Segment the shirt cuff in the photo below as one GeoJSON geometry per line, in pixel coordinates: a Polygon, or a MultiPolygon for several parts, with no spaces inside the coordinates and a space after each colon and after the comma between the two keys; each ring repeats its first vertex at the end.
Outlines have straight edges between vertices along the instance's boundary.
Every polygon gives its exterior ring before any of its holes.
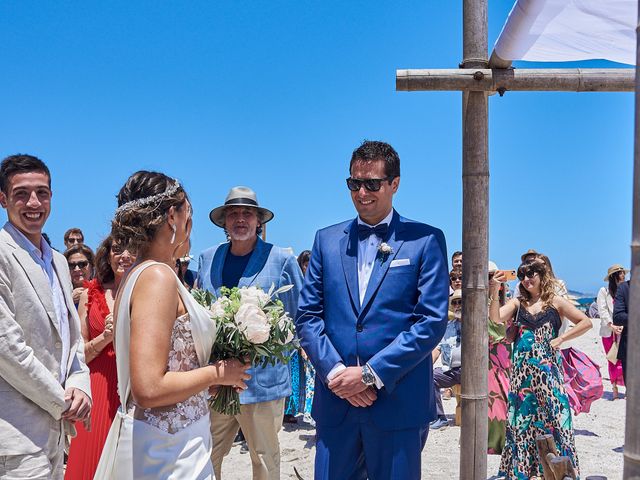
{"type": "Polygon", "coordinates": [[[345,365],[343,363],[339,362],[334,366],[328,374],[327,377],[327,383],[333,379],[339,372],[346,369],[345,365]]]}
{"type": "Polygon", "coordinates": [[[368,365],[370,370],[373,375],[375,380],[375,384],[376,388],[380,390],[381,389],[385,386],[375,371],[371,366],[370,364],[366,364],[368,365]]]}

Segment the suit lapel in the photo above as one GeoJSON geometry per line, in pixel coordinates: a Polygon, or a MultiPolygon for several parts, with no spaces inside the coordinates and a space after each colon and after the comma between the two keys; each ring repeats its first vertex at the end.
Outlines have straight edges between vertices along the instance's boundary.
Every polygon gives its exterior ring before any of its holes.
{"type": "Polygon", "coordinates": [[[252,254],[239,282],[238,287],[247,287],[252,285],[261,271],[262,271],[266,263],[273,245],[266,243],[258,237],[256,246],[252,254]]]}
{"type": "Polygon", "coordinates": [[[70,325],[71,342],[73,343],[77,338],[75,329],[71,325],[71,320],[72,316],[71,312],[75,311],[75,307],[72,296],[72,291],[69,285],[65,281],[64,274],[58,272],[64,272],[63,268],[68,270],[68,264],[62,260],[57,255],[53,255],[53,264],[54,274],[57,276],[64,298],[70,325]]]}
{"type": "Polygon", "coordinates": [[[344,230],[345,234],[340,240],[340,249],[343,268],[348,289],[353,305],[355,305],[359,313],[361,308],[359,298],[358,277],[357,256],[358,252],[357,221],[355,220],[344,230]]]}
{"type": "Polygon", "coordinates": [[[12,253],[23,269],[36,294],[40,300],[50,320],[60,336],[60,326],[56,315],[53,301],[52,290],[47,277],[42,268],[36,263],[28,252],[14,244],[15,249],[12,253]]]}
{"type": "Polygon", "coordinates": [[[404,242],[399,235],[405,227],[400,220],[398,213],[394,211],[389,230],[387,234],[388,239],[383,239],[383,242],[390,246],[392,250],[391,253],[383,257],[377,255],[362,305],[362,311],[369,304],[377,291],[392,262],[397,255],[400,248],[404,242]]]}
{"type": "Polygon", "coordinates": [[[210,282],[215,294],[217,295],[219,291],[220,286],[222,286],[222,275],[224,264],[225,259],[228,251],[230,247],[230,243],[228,242],[219,246],[216,250],[212,259],[210,274],[210,282]]]}

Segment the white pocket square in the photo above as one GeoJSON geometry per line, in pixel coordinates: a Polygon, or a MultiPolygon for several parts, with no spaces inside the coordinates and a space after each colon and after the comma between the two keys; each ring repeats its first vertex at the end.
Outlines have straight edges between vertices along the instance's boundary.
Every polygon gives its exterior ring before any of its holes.
{"type": "Polygon", "coordinates": [[[391,268],[402,266],[410,265],[410,259],[406,258],[404,259],[396,259],[391,262],[390,267],[391,268]]]}

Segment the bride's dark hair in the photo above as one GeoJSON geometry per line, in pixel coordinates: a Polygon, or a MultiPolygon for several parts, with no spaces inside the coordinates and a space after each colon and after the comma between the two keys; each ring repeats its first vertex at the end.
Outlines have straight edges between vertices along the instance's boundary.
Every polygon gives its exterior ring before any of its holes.
{"type": "Polygon", "coordinates": [[[172,206],[179,210],[184,208],[188,196],[181,185],[174,179],[162,173],[150,171],[138,171],[130,176],[117,195],[118,209],[112,221],[112,229],[111,234],[115,242],[120,243],[138,252],[143,251],[155,237],[159,228],[167,221],[167,213],[172,206]],[[144,199],[152,200],[145,203],[144,199]],[[149,199],[157,195],[156,199],[149,199]]]}

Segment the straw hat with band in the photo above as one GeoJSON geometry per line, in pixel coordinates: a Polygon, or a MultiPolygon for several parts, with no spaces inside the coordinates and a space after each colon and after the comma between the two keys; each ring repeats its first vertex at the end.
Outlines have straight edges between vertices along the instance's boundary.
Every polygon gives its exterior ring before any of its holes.
{"type": "Polygon", "coordinates": [[[607,276],[603,278],[605,282],[609,281],[609,277],[613,274],[622,271],[624,271],[626,275],[630,271],[626,269],[621,265],[619,264],[615,264],[608,268],[607,276]]]}
{"type": "Polygon", "coordinates": [[[521,262],[525,263],[524,262],[526,257],[530,255],[539,255],[539,252],[535,251],[537,250],[529,249],[528,251],[521,255],[521,262]]]}
{"type": "Polygon", "coordinates": [[[224,205],[215,208],[210,212],[209,217],[212,222],[223,229],[225,225],[225,209],[229,207],[238,206],[251,207],[256,209],[258,213],[258,219],[262,225],[273,219],[274,215],[270,210],[259,206],[255,192],[250,188],[243,186],[236,186],[231,189],[226,197],[224,205]]]}

